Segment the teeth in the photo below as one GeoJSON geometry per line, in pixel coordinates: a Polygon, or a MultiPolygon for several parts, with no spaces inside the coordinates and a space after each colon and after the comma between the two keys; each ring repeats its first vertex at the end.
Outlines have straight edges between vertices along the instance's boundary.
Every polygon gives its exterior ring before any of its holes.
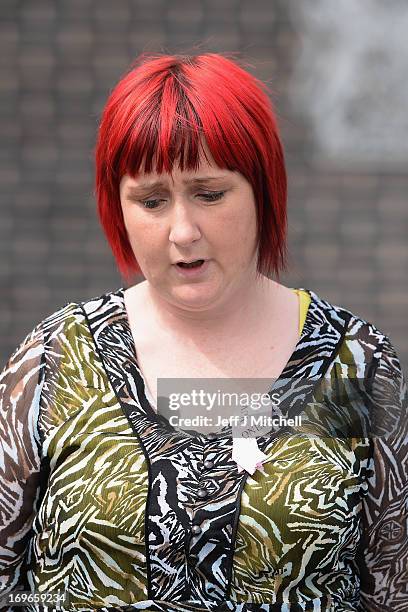
{"type": "Polygon", "coordinates": [[[198,265],[202,265],[200,264],[205,260],[196,260],[196,261],[189,263],[183,262],[179,262],[178,266],[179,265],[180,265],[187,268],[198,267],[198,265]]]}

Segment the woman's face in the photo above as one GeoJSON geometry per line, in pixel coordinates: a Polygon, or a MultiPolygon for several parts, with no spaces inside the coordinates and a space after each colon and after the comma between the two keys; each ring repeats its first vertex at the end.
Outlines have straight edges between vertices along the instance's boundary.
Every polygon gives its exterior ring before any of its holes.
{"type": "Polygon", "coordinates": [[[139,174],[135,179],[125,174],[120,183],[120,196],[126,230],[135,256],[143,274],[150,286],[162,299],[179,308],[198,311],[223,304],[242,290],[248,290],[256,276],[257,234],[255,201],[251,185],[241,174],[210,165],[204,158],[197,171],[182,171],[175,167],[172,174],[139,174]],[[206,261],[199,269],[185,270],[176,264],[181,261],[190,262],[201,259],[206,261]]]}

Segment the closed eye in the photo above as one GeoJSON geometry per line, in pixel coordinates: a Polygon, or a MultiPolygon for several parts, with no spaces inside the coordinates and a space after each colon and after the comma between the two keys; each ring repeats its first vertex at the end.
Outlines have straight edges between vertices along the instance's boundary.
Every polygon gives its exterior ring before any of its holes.
{"type": "Polygon", "coordinates": [[[204,194],[198,194],[198,197],[202,197],[208,201],[216,201],[220,199],[224,196],[225,192],[226,191],[221,191],[217,192],[208,192],[204,194]]]}
{"type": "Polygon", "coordinates": [[[157,204],[158,203],[165,201],[163,200],[155,199],[151,199],[149,200],[141,200],[140,202],[143,206],[144,208],[149,209],[155,209],[159,207],[157,204]]]}
{"type": "MultiPolygon", "coordinates": [[[[217,192],[209,192],[197,194],[197,197],[202,198],[208,202],[212,202],[220,200],[224,195],[226,191],[221,191],[217,192]]],[[[143,206],[143,207],[147,209],[152,210],[159,208],[161,202],[167,201],[163,199],[147,199],[145,200],[140,200],[140,202],[143,206]]]]}

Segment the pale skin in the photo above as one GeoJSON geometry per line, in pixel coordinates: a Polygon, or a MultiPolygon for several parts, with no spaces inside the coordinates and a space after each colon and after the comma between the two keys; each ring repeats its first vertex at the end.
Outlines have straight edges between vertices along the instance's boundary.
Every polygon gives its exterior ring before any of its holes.
{"type": "Polygon", "coordinates": [[[256,275],[257,238],[255,201],[251,185],[242,175],[216,166],[207,149],[208,162],[204,157],[196,171],[183,171],[174,166],[172,174],[139,174],[134,178],[125,174],[120,183],[120,195],[125,225],[133,251],[146,280],[125,291],[125,302],[137,352],[138,362],[151,394],[156,399],[157,377],[245,377],[272,378],[280,375],[298,341],[299,312],[298,297],[292,290],[265,277],[256,275]],[[184,278],[178,274],[175,262],[181,260],[190,261],[197,259],[209,259],[208,269],[198,279],[184,278]],[[153,182],[161,180],[162,186],[149,187],[153,182]],[[203,181],[191,183],[192,179],[203,181]]]}

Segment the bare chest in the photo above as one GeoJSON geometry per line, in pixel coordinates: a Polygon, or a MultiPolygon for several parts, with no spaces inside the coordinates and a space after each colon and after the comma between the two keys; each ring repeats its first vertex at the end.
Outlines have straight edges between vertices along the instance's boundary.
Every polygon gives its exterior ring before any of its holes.
{"type": "Polygon", "coordinates": [[[164,338],[160,331],[151,329],[147,335],[143,325],[130,325],[135,345],[138,365],[150,393],[155,402],[157,397],[157,381],[161,378],[229,378],[264,379],[273,380],[280,376],[295,349],[298,339],[298,321],[295,317],[282,332],[264,330],[250,338],[243,337],[240,343],[227,341],[216,350],[204,346],[198,347],[187,342],[181,343],[174,339],[164,338]]]}
{"type": "Polygon", "coordinates": [[[143,283],[125,293],[125,301],[130,327],[135,345],[137,362],[150,394],[155,402],[157,397],[157,381],[161,378],[216,378],[275,379],[279,377],[287,364],[295,349],[299,338],[299,305],[297,296],[289,289],[282,290],[280,300],[273,317],[260,317],[259,324],[252,326],[250,333],[244,329],[235,329],[223,338],[213,337],[198,342],[189,337],[177,335],[171,330],[161,328],[143,305],[143,283]]]}

